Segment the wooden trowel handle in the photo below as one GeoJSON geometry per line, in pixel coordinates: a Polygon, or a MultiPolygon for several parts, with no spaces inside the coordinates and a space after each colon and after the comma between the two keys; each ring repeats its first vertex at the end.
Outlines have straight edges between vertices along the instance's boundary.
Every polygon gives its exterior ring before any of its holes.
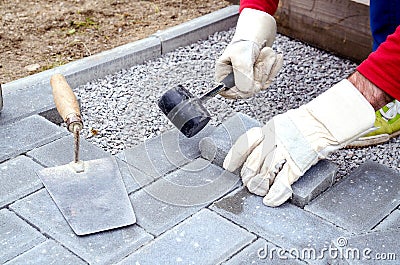
{"type": "Polygon", "coordinates": [[[60,74],[56,74],[51,77],[50,82],[52,89],[54,101],[58,112],[63,119],[67,123],[67,127],[69,131],[73,132],[77,129],[81,130],[83,126],[80,113],[79,104],[75,95],[71,88],[67,82],[64,76],[60,74]]]}

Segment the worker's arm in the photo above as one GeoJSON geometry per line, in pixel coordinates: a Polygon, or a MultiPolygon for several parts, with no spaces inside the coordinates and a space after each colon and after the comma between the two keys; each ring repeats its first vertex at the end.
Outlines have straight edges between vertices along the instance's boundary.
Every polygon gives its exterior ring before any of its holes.
{"type": "Polygon", "coordinates": [[[369,57],[362,63],[358,66],[357,71],[359,72],[370,81],[389,95],[394,98],[400,101],[400,26],[398,26],[394,34],[388,36],[385,42],[381,44],[377,50],[369,55],[369,57]]]}
{"type": "Polygon", "coordinates": [[[278,0],[242,0],[240,7],[240,13],[235,33],[231,42],[226,48],[221,56],[216,62],[215,77],[216,81],[220,81],[233,71],[235,79],[235,86],[228,90],[220,93],[227,98],[247,98],[252,96],[258,92],[269,87],[282,65],[282,55],[276,54],[271,47],[275,39],[276,31],[276,23],[272,15],[276,11],[278,0]]]}
{"type": "Polygon", "coordinates": [[[258,10],[263,11],[271,15],[274,15],[276,11],[278,6],[279,0],[241,0],[240,3],[240,11],[244,9],[245,8],[249,8],[258,10]]]}
{"type": "Polygon", "coordinates": [[[375,118],[375,111],[391,101],[393,97],[400,100],[400,26],[395,33],[389,37],[380,47],[365,60],[349,78],[343,80],[310,102],[300,107],[274,117],[262,128],[253,128],[240,137],[230,150],[224,162],[224,168],[232,172],[242,165],[241,175],[243,183],[251,192],[264,197],[263,202],[269,206],[278,206],[291,197],[292,193],[291,185],[296,181],[313,165],[334,151],[346,145],[367,132],[373,125],[375,118]]]}

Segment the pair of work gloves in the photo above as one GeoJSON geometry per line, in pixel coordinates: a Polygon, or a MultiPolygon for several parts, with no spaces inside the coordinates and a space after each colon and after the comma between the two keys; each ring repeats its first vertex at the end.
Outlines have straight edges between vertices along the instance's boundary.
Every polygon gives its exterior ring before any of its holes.
{"type": "MultiPolygon", "coordinates": [[[[300,107],[274,117],[264,126],[251,129],[239,137],[226,156],[223,167],[232,172],[241,166],[241,176],[243,183],[250,192],[264,197],[262,202],[266,205],[273,207],[281,205],[293,195],[291,185],[301,177],[312,166],[332,152],[343,147],[365,133],[374,125],[375,113],[371,105],[350,81],[344,79],[310,102],[300,107]]],[[[233,70],[235,79],[235,87],[220,93],[226,98],[248,98],[262,90],[268,88],[282,66],[282,55],[276,54],[271,47],[276,35],[276,23],[273,17],[264,12],[246,8],[241,11],[233,39],[216,63],[215,79],[220,81],[233,70]]]]}

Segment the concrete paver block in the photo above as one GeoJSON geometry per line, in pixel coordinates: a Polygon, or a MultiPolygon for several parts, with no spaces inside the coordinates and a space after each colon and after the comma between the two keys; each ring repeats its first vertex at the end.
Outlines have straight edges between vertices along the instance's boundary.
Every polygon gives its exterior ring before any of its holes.
{"type": "Polygon", "coordinates": [[[59,127],[51,123],[42,117],[35,115],[11,124],[7,124],[0,126],[0,135],[2,136],[0,139],[0,162],[18,155],[55,140],[61,137],[67,133],[65,129],[59,127]]]}
{"type": "Polygon", "coordinates": [[[291,201],[294,204],[302,208],[328,188],[333,184],[338,166],[328,160],[320,160],[317,164],[313,166],[297,181],[292,185],[293,195],[291,201]]]}
{"type": "Polygon", "coordinates": [[[238,6],[228,6],[228,7],[186,22],[174,27],[158,32],[153,35],[159,38],[162,44],[162,53],[164,54],[176,49],[176,48],[185,46],[206,38],[210,35],[218,31],[227,30],[235,26],[238,18],[238,6]]]}
{"type": "Polygon", "coordinates": [[[392,229],[400,229],[400,208],[399,208],[394,211],[388,216],[380,223],[372,230],[378,230],[382,231],[392,229]]]}
{"type": "Polygon", "coordinates": [[[0,263],[2,264],[7,261],[15,257],[42,242],[45,241],[45,237],[36,230],[30,226],[12,212],[6,209],[2,209],[4,210],[0,210],[0,263]]]}
{"type": "Polygon", "coordinates": [[[116,157],[117,162],[128,194],[141,188],[147,185],[153,181],[153,178],[145,174],[132,166],[129,165],[125,162],[116,157]]]}
{"type": "Polygon", "coordinates": [[[333,241],[331,249],[336,249],[337,251],[331,251],[329,257],[329,264],[336,265],[341,264],[356,265],[395,264],[399,264],[400,252],[400,229],[395,230],[378,232],[372,232],[365,234],[348,237],[344,237],[337,240],[333,241]]]}
{"type": "Polygon", "coordinates": [[[223,264],[226,265],[241,265],[256,264],[291,265],[304,265],[305,263],[298,260],[291,256],[287,253],[279,253],[280,248],[272,244],[261,238],[260,238],[244,249],[223,264]]]}
{"type": "Polygon", "coordinates": [[[7,263],[5,265],[47,265],[52,264],[75,265],[82,265],[87,264],[72,253],[67,250],[60,245],[56,242],[52,240],[48,240],[38,245],[7,263]]]}
{"type": "MultiPolygon", "coordinates": [[[[43,165],[47,167],[54,167],[64,165],[69,163],[73,161],[74,157],[74,138],[69,132],[69,135],[48,144],[35,149],[27,153],[27,155],[33,158],[37,161],[43,165]]],[[[98,159],[111,156],[112,155],[108,153],[90,143],[81,137],[80,142],[80,153],[79,158],[86,161],[98,159]]],[[[63,128],[65,131],[67,129],[63,128]]]]}
{"type": "Polygon", "coordinates": [[[227,154],[232,146],[239,137],[241,135],[251,128],[256,127],[261,125],[258,121],[242,113],[238,113],[229,118],[216,128],[210,136],[206,137],[200,141],[199,146],[201,152],[201,156],[206,159],[214,163],[219,166],[222,166],[224,160],[227,154]]]}
{"type": "MultiPolygon", "coordinates": [[[[35,82],[30,75],[24,83],[19,80],[9,83],[3,85],[4,107],[0,115],[0,125],[14,122],[32,115],[37,114],[55,107],[49,81],[50,77],[42,82],[35,82]]],[[[21,129],[21,131],[29,131],[29,126],[25,130],[21,129]]]]}
{"type": "Polygon", "coordinates": [[[35,193],[16,202],[9,207],[40,229],[43,233],[47,234],[68,249],[90,264],[106,264],[115,263],[131,253],[136,249],[152,239],[152,236],[147,233],[141,228],[136,225],[132,225],[126,227],[98,233],[86,236],[76,236],[63,217],[61,213],[45,189],[43,189],[35,193]]]}
{"type": "Polygon", "coordinates": [[[12,159],[0,164],[0,178],[1,182],[0,191],[0,208],[39,189],[43,186],[40,180],[37,176],[35,172],[43,168],[41,166],[25,156],[19,156],[13,159],[12,159]]]}
{"type": "Polygon", "coordinates": [[[245,230],[212,212],[206,209],[204,209],[162,235],[123,260],[120,264],[139,264],[143,265],[150,264],[217,264],[222,261],[228,256],[232,255],[239,250],[254,240],[255,236],[245,230]]]}
{"type": "Polygon", "coordinates": [[[137,220],[137,223],[147,231],[157,236],[207,205],[214,200],[219,198],[237,186],[238,182],[238,177],[212,164],[208,161],[203,159],[197,159],[182,168],[169,174],[130,196],[137,220]]]}
{"type": "MultiPolygon", "coordinates": [[[[331,241],[346,234],[345,231],[337,227],[294,205],[287,203],[275,208],[265,206],[262,202],[262,197],[251,194],[245,189],[240,189],[214,203],[210,208],[236,223],[252,232],[257,234],[270,242],[286,250],[295,249],[301,254],[303,250],[312,248],[317,255],[325,248],[329,246],[331,241]]],[[[326,264],[326,260],[322,259],[320,260],[312,260],[318,264],[326,264]]]]}
{"type": "Polygon", "coordinates": [[[352,232],[365,232],[370,230],[374,227],[386,216],[400,204],[400,174],[397,172],[375,162],[367,161],[339,183],[317,198],[304,208],[309,211],[352,232]]]}
{"type": "Polygon", "coordinates": [[[199,141],[210,134],[215,128],[211,126],[206,126],[204,129],[192,138],[187,138],[176,129],[171,130],[157,137],[146,140],[145,142],[133,148],[128,149],[118,154],[118,157],[155,179],[160,177],[173,170],[174,170],[200,156],[199,146],[199,141]]]}

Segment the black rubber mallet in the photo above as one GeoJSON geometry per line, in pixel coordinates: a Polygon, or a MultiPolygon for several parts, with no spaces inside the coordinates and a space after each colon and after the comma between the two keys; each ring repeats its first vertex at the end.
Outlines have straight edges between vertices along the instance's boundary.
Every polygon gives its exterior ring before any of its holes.
{"type": "Polygon", "coordinates": [[[211,119],[211,115],[203,105],[204,102],[213,97],[222,91],[227,90],[235,85],[233,72],[232,72],[222,80],[220,84],[199,98],[196,97],[181,85],[178,86],[169,90],[162,95],[158,102],[158,106],[167,117],[185,136],[189,138],[195,135],[203,129],[211,119]]]}

